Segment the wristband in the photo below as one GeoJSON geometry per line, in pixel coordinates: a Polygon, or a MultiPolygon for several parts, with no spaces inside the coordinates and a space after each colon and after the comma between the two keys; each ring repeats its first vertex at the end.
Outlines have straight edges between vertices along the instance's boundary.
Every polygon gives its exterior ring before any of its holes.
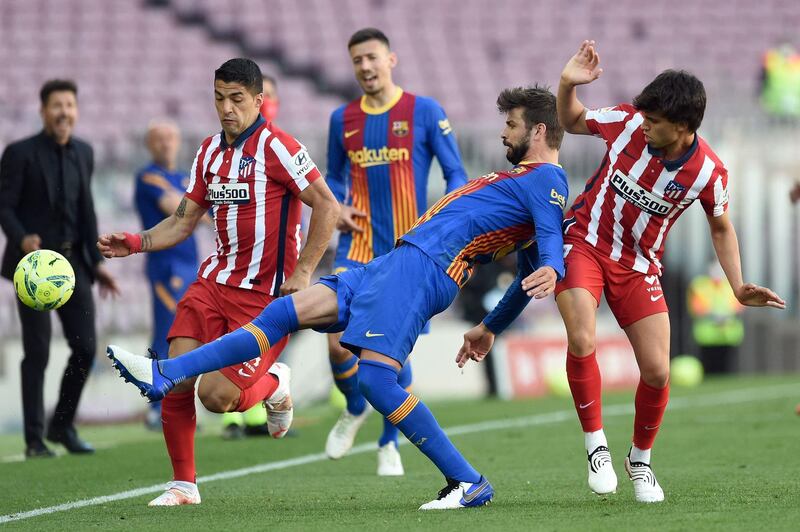
{"type": "Polygon", "coordinates": [[[129,248],[130,254],[134,254],[142,252],[142,239],[141,234],[138,233],[134,234],[126,232],[124,234],[125,236],[124,241],[127,247],[129,248]]]}

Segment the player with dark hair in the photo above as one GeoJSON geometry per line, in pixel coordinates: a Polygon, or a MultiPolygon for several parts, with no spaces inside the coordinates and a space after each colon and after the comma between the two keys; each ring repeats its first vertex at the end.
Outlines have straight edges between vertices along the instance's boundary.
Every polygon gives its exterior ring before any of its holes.
{"type": "MultiPolygon", "coordinates": [[[[331,236],[340,209],[304,146],[260,116],[262,77],[258,66],[249,59],[231,59],[216,70],[214,82],[215,105],[223,131],[204,140],[197,152],[186,193],[174,213],[152,228],[137,234],[117,233],[100,235],[97,246],[105,257],[123,257],[133,253],[156,251],[173,247],[188,238],[205,212],[212,208],[218,249],[202,263],[195,281],[178,304],[175,319],[168,335],[170,359],[179,356],[251,321],[274,299],[306,288],[331,236]],[[308,240],[298,258],[301,201],[312,208],[308,240]]],[[[256,348],[240,353],[243,359],[204,376],[198,388],[198,396],[205,407],[212,412],[245,411],[263,400],[268,412],[268,429],[275,439],[284,436],[292,421],[289,367],[275,362],[286,343],[286,336],[263,350],[256,348]]],[[[162,402],[163,430],[175,477],[165,493],[150,502],[152,506],[165,506],[200,503],[194,460],[195,409],[194,378],[182,380],[162,402]]]]}
{"type": "Polygon", "coordinates": [[[108,354],[122,374],[152,400],[158,400],[179,381],[243,360],[242,354],[257,348],[264,351],[293,331],[309,327],[322,332],[344,331],[340,342],[360,358],[359,387],[367,401],[390,421],[435,464],[448,481],[437,497],[419,509],[452,509],[486,504],[493,497],[493,487],[457,450],[424,404],[399,384],[399,374],[428,319],[446,309],[470,277],[475,264],[489,262],[517,251],[519,273],[500,303],[481,323],[466,334],[456,360],[461,367],[470,359],[481,360],[499,334],[517,317],[531,299],[547,297],[563,274],[561,220],[568,189],[565,174],[558,164],[558,140],[563,134],[556,118],[555,97],[542,87],[505,91],[497,103],[507,120],[502,136],[513,170],[493,172],[472,181],[440,199],[400,238],[396,248],[363,266],[325,277],[311,287],[273,302],[251,323],[182,357],[156,362],[109,345],[108,354]],[[526,117],[541,117],[542,122],[529,122],[526,117]]]}
{"type": "Polygon", "coordinates": [[[665,237],[672,225],[691,203],[698,199],[706,213],[714,249],[740,304],[784,308],[784,302],[769,289],[743,282],[737,237],[728,215],[728,176],[724,165],[697,132],[707,103],[702,83],[694,76],[684,71],[667,70],[656,77],[632,103],[589,111],[577,98],[576,86],[594,81],[602,72],[593,41],[584,41],[562,72],[558,95],[558,117],[568,133],[600,136],[607,144],[607,154],[565,217],[564,226],[566,277],[556,287],[557,303],[566,326],[568,338],[567,374],[575,405],[585,436],[590,488],[599,495],[615,492],[617,483],[601,417],[601,378],[595,355],[595,314],[602,294],[631,343],[642,376],[636,392],[633,443],[624,464],[633,484],[636,501],[659,502],[665,497],[651,469],[651,449],[668,402],[670,327],[666,304],[659,280],[665,237]]]}
{"type": "MultiPolygon", "coordinates": [[[[342,205],[337,228],[342,231],[335,256],[334,273],[362,266],[374,258],[389,252],[398,238],[404,234],[427,207],[427,192],[429,171],[434,155],[442,168],[448,194],[467,182],[467,177],[462,165],[454,134],[443,109],[435,100],[406,92],[393,83],[392,72],[397,63],[396,54],[391,50],[387,36],[377,28],[364,28],[354,33],[347,44],[356,79],[364,95],[335,110],[331,115],[328,144],[328,165],[327,182],[342,205]]],[[[329,458],[338,459],[345,455],[352,446],[358,430],[371,411],[358,386],[358,358],[339,344],[340,334],[329,334],[328,339],[330,361],[335,383],[346,399],[346,407],[327,438],[325,450],[329,458]]],[[[397,448],[398,430],[385,418],[383,431],[378,441],[378,475],[403,475],[404,471],[397,448]]],[[[399,378],[402,387],[411,389],[411,364],[405,364],[399,378]]]]}

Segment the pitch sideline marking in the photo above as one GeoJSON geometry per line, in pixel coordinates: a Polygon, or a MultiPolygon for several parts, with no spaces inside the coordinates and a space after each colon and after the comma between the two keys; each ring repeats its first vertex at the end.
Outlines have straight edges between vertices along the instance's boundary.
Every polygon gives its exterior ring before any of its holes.
{"type": "MultiPolygon", "coordinates": [[[[709,406],[763,401],[798,395],[797,383],[774,387],[760,387],[701,396],[694,398],[675,398],[670,401],[669,409],[684,409],[688,407],[709,406]]],[[[133,498],[162,491],[165,486],[164,483],[103,496],[101,496],[28,511],[0,516],[0,524],[122,500],[133,498]]],[[[555,423],[573,419],[575,415],[574,410],[564,410],[544,414],[484,422],[452,427],[444,431],[450,436],[462,435],[503,429],[527,427],[555,423]]],[[[329,460],[324,453],[315,453],[294,458],[216,473],[198,478],[198,483],[208,483],[220,480],[225,480],[329,460]]],[[[633,413],[633,406],[629,404],[605,406],[603,416],[617,416],[633,413]]],[[[353,455],[375,450],[374,442],[354,446],[348,454],[353,455]]],[[[401,440],[401,446],[409,443],[405,440],[401,440]]]]}

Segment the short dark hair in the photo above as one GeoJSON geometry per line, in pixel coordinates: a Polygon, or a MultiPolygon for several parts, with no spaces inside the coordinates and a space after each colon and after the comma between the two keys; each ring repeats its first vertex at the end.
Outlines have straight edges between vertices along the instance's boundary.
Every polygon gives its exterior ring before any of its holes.
{"type": "Polygon", "coordinates": [[[215,75],[214,79],[229,83],[238,83],[242,85],[255,95],[263,92],[263,80],[261,71],[258,65],[252,60],[245,58],[235,58],[227,61],[215,70],[215,75]]]}
{"type": "Polygon", "coordinates": [[[75,82],[71,80],[59,79],[53,79],[45,82],[40,90],[40,99],[42,106],[46,105],[50,95],[54,92],[67,91],[72,92],[77,97],[78,90],[75,82]]]}
{"type": "Polygon", "coordinates": [[[638,111],[659,113],[672,123],[685,123],[690,131],[694,132],[699,128],[703,118],[706,105],[706,93],[702,82],[692,74],[683,70],[678,71],[670,69],[664,71],[645,87],[639,95],[634,98],[633,105],[638,111]]]}
{"type": "Polygon", "coordinates": [[[547,86],[535,85],[526,87],[517,87],[504,89],[497,98],[497,107],[500,112],[506,114],[517,108],[523,108],[523,114],[526,126],[529,131],[535,124],[543,123],[546,127],[546,143],[552,149],[559,149],[564,135],[564,130],[559,122],[556,107],[556,97],[547,86]]]}
{"type": "Polygon", "coordinates": [[[390,48],[390,43],[388,38],[381,30],[371,27],[364,28],[357,31],[351,36],[348,42],[348,49],[356,45],[372,40],[377,40],[385,44],[387,48],[390,48]]]}

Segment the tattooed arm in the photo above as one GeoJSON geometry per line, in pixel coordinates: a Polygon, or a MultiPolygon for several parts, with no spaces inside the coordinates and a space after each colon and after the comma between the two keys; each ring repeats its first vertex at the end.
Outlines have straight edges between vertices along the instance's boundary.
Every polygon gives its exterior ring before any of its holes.
{"type": "Polygon", "coordinates": [[[175,212],[152,228],[137,234],[123,233],[100,234],[97,245],[99,250],[106,258],[123,257],[133,253],[140,252],[157,251],[175,246],[190,236],[198,223],[206,213],[205,209],[189,198],[183,197],[175,212]]]}

